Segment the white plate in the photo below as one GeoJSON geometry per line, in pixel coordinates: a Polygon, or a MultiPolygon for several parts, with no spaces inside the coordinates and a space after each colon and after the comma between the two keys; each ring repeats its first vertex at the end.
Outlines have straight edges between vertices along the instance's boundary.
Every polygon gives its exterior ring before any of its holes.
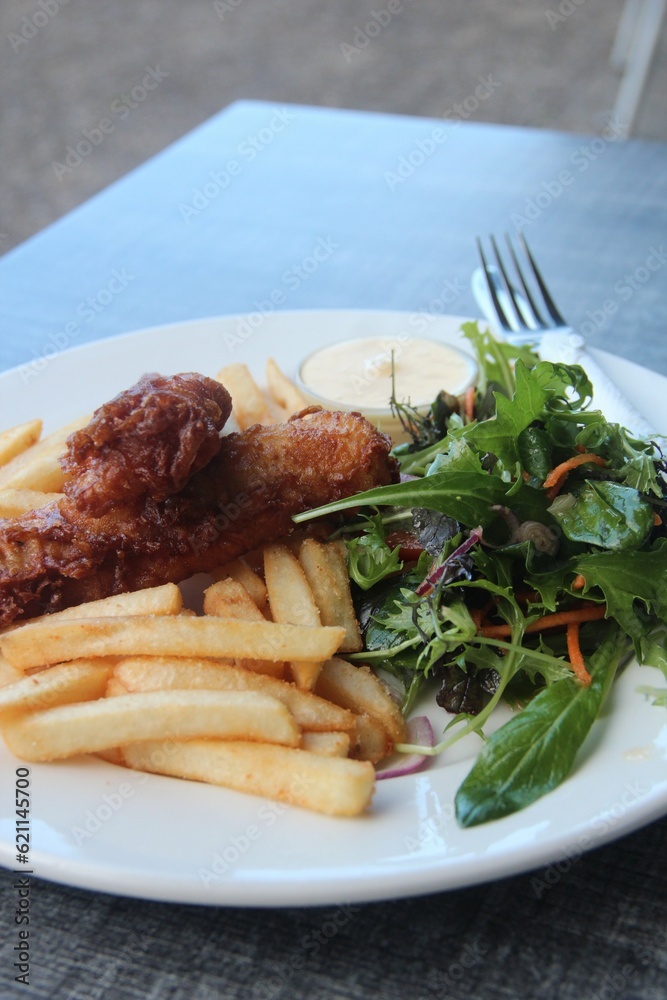
{"type": "MultiPolygon", "coordinates": [[[[376,900],[461,887],[557,863],[556,867],[535,873],[548,884],[587,850],[646,824],[667,812],[667,713],[636,693],[639,683],[660,684],[659,672],[635,665],[627,669],[615,687],[609,706],[588,740],[572,776],[560,788],[518,814],[469,830],[459,829],[453,817],[453,797],[479,746],[473,737],[420,774],[379,782],[371,810],[360,820],[331,819],[215,787],[131,772],[92,758],[31,766],[31,866],[37,876],[86,888],[159,900],[245,906],[314,905],[376,900]]],[[[377,312],[323,311],[216,318],[151,329],[84,346],[50,358],[41,370],[15,369],[0,375],[0,427],[41,415],[50,430],[101,403],[148,371],[173,372],[195,370],[211,375],[228,362],[246,360],[261,378],[264,360],[272,354],[289,373],[315,345],[357,336],[420,334],[460,344],[460,318],[377,312]]],[[[598,359],[632,399],[659,426],[667,426],[667,380],[625,361],[597,352],[598,359]]],[[[3,775],[0,803],[0,863],[17,870],[12,786],[17,760],[2,746],[0,758],[3,775]]]]}

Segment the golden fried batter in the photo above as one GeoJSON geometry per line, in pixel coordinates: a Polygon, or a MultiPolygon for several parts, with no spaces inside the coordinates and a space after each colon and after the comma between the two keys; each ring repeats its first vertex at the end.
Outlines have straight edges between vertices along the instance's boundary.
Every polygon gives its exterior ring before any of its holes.
{"type": "MultiPolygon", "coordinates": [[[[169,420],[156,432],[162,410],[151,395],[133,388],[135,407],[122,405],[122,434],[107,434],[108,421],[95,417],[91,426],[71,439],[66,465],[71,477],[66,498],[16,519],[0,521],[0,625],[105,596],[184,579],[197,572],[210,570],[265,542],[290,533],[295,513],[397,480],[397,465],[389,453],[391,442],[359,414],[318,412],[270,427],[258,426],[219,438],[218,426],[225,417],[226,402],[217,383],[205,382],[204,397],[195,406],[192,396],[174,409],[179,432],[169,420]],[[151,411],[153,432],[142,438],[143,412],[151,411]],[[128,469],[139,449],[134,436],[141,438],[143,461],[128,469]],[[150,463],[150,440],[160,456],[160,462],[150,463]],[[212,450],[218,436],[216,453],[201,467],[202,457],[212,450]],[[183,485],[188,469],[195,470],[183,485]]],[[[155,392],[183,390],[182,380],[194,376],[177,376],[156,387],[155,392]]]]}
{"type": "Polygon", "coordinates": [[[146,375],[135,385],[98,409],[88,425],[70,436],[67,451],[62,461],[63,470],[71,477],[65,486],[65,492],[78,508],[97,517],[111,509],[114,504],[147,494],[159,501],[182,488],[193,474],[204,466],[219,450],[221,432],[231,412],[231,396],[220,383],[196,373],[186,373],[167,378],[159,375],[146,375]]]}

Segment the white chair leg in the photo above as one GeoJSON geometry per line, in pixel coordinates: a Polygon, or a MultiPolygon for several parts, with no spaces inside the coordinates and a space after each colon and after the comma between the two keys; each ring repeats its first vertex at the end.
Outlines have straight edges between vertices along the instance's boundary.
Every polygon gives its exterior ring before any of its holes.
{"type": "Polygon", "coordinates": [[[614,71],[621,72],[625,69],[631,49],[637,22],[644,0],[626,0],[618,26],[610,57],[610,65],[614,71]]]}
{"type": "Polygon", "coordinates": [[[639,4],[634,0],[628,0],[619,27],[612,57],[620,58],[623,69],[623,74],[619,87],[613,113],[620,138],[628,138],[633,128],[667,6],[667,0],[640,0],[639,4]],[[634,30],[629,30],[634,17],[634,30]],[[619,36],[622,32],[622,37],[619,42],[619,36]]]}

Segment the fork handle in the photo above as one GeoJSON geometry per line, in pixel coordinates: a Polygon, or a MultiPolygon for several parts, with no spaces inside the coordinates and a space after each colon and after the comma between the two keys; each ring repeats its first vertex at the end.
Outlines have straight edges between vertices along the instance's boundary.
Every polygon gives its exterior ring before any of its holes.
{"type": "Polygon", "coordinates": [[[586,372],[593,386],[594,391],[593,402],[595,407],[603,412],[608,420],[618,423],[639,437],[657,439],[657,432],[627,398],[594,358],[586,351],[584,339],[579,334],[562,330],[543,332],[536,351],[541,360],[581,365],[586,372]]]}

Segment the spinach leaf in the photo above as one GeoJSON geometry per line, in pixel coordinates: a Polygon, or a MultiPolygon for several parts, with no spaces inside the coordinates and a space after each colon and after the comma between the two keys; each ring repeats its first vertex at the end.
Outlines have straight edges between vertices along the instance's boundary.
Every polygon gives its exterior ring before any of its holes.
{"type": "Polygon", "coordinates": [[[553,444],[545,428],[532,424],[520,432],[517,442],[519,455],[522,466],[530,475],[541,482],[546,479],[553,466],[553,444]]]}
{"type": "Polygon", "coordinates": [[[615,482],[587,480],[572,487],[570,494],[574,501],[569,507],[559,503],[551,507],[550,512],[570,540],[588,544],[615,551],[639,548],[648,538],[654,523],[654,514],[650,503],[633,488],[615,482]]]}
{"type": "Polygon", "coordinates": [[[436,703],[451,714],[464,714],[474,716],[480,713],[498,685],[499,677],[495,670],[487,668],[477,670],[471,666],[465,670],[453,661],[434,664],[433,674],[441,685],[436,697],[436,703]]]}
{"type": "Polygon", "coordinates": [[[457,821],[465,828],[508,815],[525,807],[555,788],[568,776],[574,764],[577,753],[599,713],[625,649],[616,626],[610,628],[607,637],[588,662],[593,683],[584,688],[573,678],[563,679],[544,689],[517,715],[493,734],[482,749],[468,775],[459,788],[455,800],[457,821]]]}
{"type": "Polygon", "coordinates": [[[578,432],[575,443],[582,446],[586,451],[592,451],[603,456],[607,461],[610,469],[614,470],[614,478],[620,477],[621,481],[643,493],[650,493],[663,498],[664,479],[661,485],[658,475],[661,464],[656,462],[656,450],[652,442],[636,438],[618,424],[608,422],[600,411],[590,411],[586,416],[583,427],[578,432]]]}
{"type": "Polygon", "coordinates": [[[442,552],[446,542],[458,534],[460,529],[456,521],[442,514],[423,508],[413,508],[412,513],[413,527],[418,541],[426,552],[433,556],[437,556],[442,552]]]}

